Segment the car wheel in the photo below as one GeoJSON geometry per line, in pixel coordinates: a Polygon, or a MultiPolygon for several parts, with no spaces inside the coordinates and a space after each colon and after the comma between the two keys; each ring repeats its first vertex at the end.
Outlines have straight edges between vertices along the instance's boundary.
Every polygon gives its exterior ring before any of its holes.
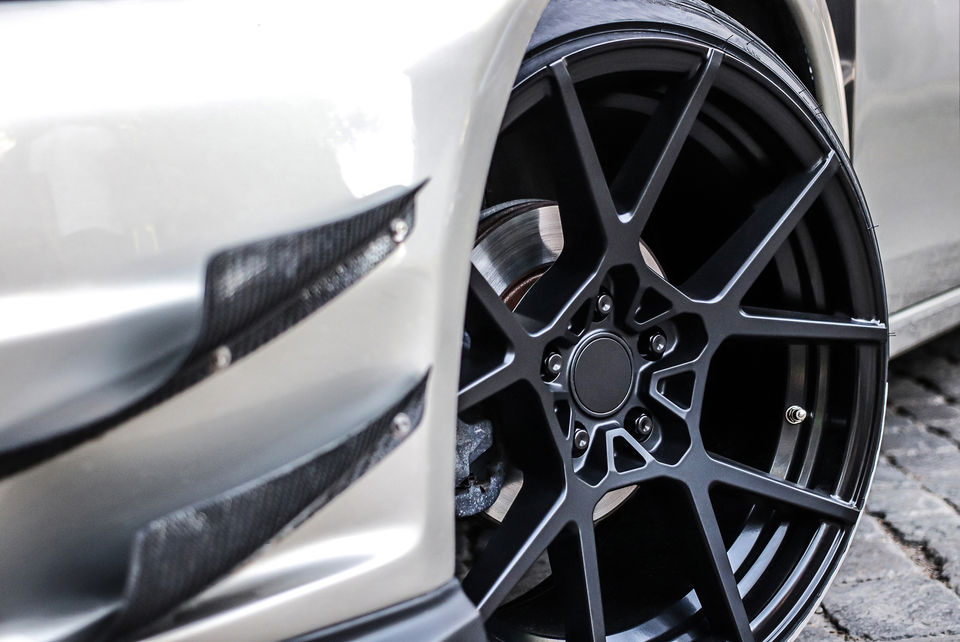
{"type": "Polygon", "coordinates": [[[730,18],[700,2],[555,2],[541,20],[508,105],[489,172],[468,294],[459,395],[457,500],[459,570],[465,591],[486,618],[489,634],[498,639],[784,639],[796,634],[821,598],[845,553],[862,510],[878,453],[884,403],[888,338],[881,266],[869,213],[844,150],[803,86],[771,51],[730,18]]]}

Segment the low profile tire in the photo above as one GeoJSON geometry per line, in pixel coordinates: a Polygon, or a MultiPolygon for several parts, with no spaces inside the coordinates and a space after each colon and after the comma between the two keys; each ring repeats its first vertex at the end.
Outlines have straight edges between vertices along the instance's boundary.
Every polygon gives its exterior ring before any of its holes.
{"type": "Polygon", "coordinates": [[[458,558],[464,589],[485,617],[491,637],[504,640],[786,639],[798,633],[826,590],[848,547],[865,502],[879,448],[888,354],[885,299],[879,256],[869,214],[846,153],[809,94],[777,56],[727,16],[700,2],[651,0],[553,1],[537,28],[505,115],[489,174],[468,295],[459,395],[461,464],[473,467],[458,473],[458,558]]]}

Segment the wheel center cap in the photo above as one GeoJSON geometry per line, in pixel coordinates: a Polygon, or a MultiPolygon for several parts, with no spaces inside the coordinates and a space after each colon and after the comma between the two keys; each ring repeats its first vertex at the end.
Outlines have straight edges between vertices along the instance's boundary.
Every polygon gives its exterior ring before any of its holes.
{"type": "Polygon", "coordinates": [[[603,333],[588,338],[581,346],[576,354],[571,376],[571,387],[577,403],[587,412],[596,416],[610,415],[620,409],[627,400],[630,393],[633,377],[633,365],[629,348],[620,338],[613,334],[603,333]]]}

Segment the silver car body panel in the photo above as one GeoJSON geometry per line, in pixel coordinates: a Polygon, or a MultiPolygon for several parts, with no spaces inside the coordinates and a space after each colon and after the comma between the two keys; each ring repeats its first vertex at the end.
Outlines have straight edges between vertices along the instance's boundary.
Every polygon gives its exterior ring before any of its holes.
{"type": "Polygon", "coordinates": [[[919,3],[896,0],[859,0],[857,4],[857,49],[853,136],[853,160],[875,223],[884,266],[892,331],[891,352],[899,353],[955,325],[960,319],[960,295],[946,293],[960,286],[960,76],[960,4],[954,0],[925,0],[919,3]]]}
{"type": "Polygon", "coordinates": [[[960,288],[955,288],[949,291],[911,306],[890,316],[890,325],[892,332],[890,339],[890,349],[892,357],[900,354],[947,330],[960,324],[960,288]]]}
{"type": "MultiPolygon", "coordinates": [[[[137,323],[87,318],[68,303],[120,288],[124,278],[144,288],[172,287],[165,307],[126,290],[130,315],[154,311],[172,336],[146,331],[160,342],[189,344],[198,314],[205,261],[219,248],[338,220],[389,198],[396,188],[430,180],[417,198],[416,228],[402,247],[356,285],[306,320],[234,365],[103,435],[23,473],[0,481],[0,514],[21,516],[0,528],[0,577],[6,578],[0,609],[0,638],[54,639],[92,624],[117,603],[132,533],[151,519],[275,469],[381,413],[431,369],[422,426],[395,452],[315,516],[194,601],[168,639],[266,640],[290,636],[383,607],[439,587],[453,574],[453,430],[463,307],[470,253],[486,169],[517,67],[545,0],[495,0],[466,4],[438,0],[350,2],[169,0],[0,3],[1,128],[5,150],[0,160],[1,234],[18,239],[0,256],[0,296],[69,294],[51,305],[59,318],[51,332],[84,328],[92,350],[74,353],[85,366],[120,323],[137,336],[137,323]],[[104,241],[87,253],[76,232],[104,241]]],[[[18,377],[5,359],[3,389],[18,377]]],[[[39,352],[49,370],[56,357],[39,352]]]]}
{"type": "MultiPolygon", "coordinates": [[[[117,606],[132,532],[151,519],[271,471],[360,425],[386,408],[430,369],[424,422],[405,444],[314,516],[180,609],[177,626],[155,637],[172,642],[199,639],[264,640],[287,637],[373,611],[441,586],[453,574],[453,465],[456,386],[467,270],[486,170],[516,69],[546,0],[307,2],[300,0],[90,0],[87,2],[0,2],[0,61],[0,82],[0,231],[5,241],[0,274],[0,450],[58,433],[65,425],[59,411],[83,418],[121,406],[175,369],[198,333],[205,261],[224,247],[338,220],[388,199],[402,187],[429,180],[417,199],[417,227],[401,249],[323,309],[244,359],[166,402],[39,466],[0,481],[0,515],[7,516],[0,532],[0,577],[8,578],[0,605],[0,639],[58,639],[93,625],[117,606]],[[47,412],[46,431],[13,429],[47,412]]],[[[957,6],[955,1],[858,0],[858,68],[852,153],[879,228],[896,330],[912,318],[934,319],[914,333],[919,340],[960,321],[959,262],[944,261],[960,238],[957,213],[960,166],[957,6]]],[[[846,120],[836,47],[821,0],[789,0],[815,69],[825,112],[843,137],[846,120]]]]}

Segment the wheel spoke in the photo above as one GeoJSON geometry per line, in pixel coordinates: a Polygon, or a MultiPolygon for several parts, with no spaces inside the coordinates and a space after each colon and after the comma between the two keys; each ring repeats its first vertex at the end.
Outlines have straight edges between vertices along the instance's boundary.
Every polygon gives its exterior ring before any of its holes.
{"type": "Polygon", "coordinates": [[[480,376],[469,382],[461,385],[458,396],[458,405],[459,411],[465,410],[499,393],[520,379],[515,362],[511,360],[502,364],[493,370],[480,376]]]}
{"type": "Polygon", "coordinates": [[[635,333],[641,334],[679,313],[691,310],[696,304],[682,292],[646,265],[644,265],[634,266],[640,285],[636,294],[630,304],[630,310],[640,314],[639,320],[632,315],[625,321],[635,333]],[[658,300],[655,304],[653,314],[645,308],[645,300],[652,292],[658,300]]]}
{"type": "Polygon", "coordinates": [[[703,376],[693,362],[687,362],[674,366],[665,368],[652,374],[649,392],[650,396],[672,413],[682,420],[687,420],[691,409],[698,408],[703,394],[703,376]],[[680,375],[692,372],[694,379],[694,383],[692,395],[692,401],[689,408],[682,407],[674,400],[668,397],[662,390],[663,382],[671,377],[680,375]]]}
{"type": "Polygon", "coordinates": [[[887,340],[888,336],[886,325],[880,322],[853,319],[849,317],[824,315],[820,314],[751,309],[750,311],[739,311],[728,336],[768,337],[789,340],[801,340],[817,342],[832,341],[842,341],[866,343],[881,343],[887,340]]]}
{"type": "Polygon", "coordinates": [[[699,441],[699,415],[705,391],[710,362],[716,350],[716,343],[704,346],[697,352],[679,352],[669,355],[660,362],[657,369],[651,375],[649,390],[650,397],[688,424],[691,436],[695,441],[699,441]],[[693,375],[693,385],[689,395],[690,401],[687,407],[682,407],[665,393],[665,383],[668,379],[689,373],[693,375]]]}
{"type": "MultiPolygon", "coordinates": [[[[572,139],[579,164],[579,172],[589,197],[589,204],[600,229],[609,229],[617,221],[616,210],[588,125],[565,60],[561,59],[549,67],[563,111],[565,124],[572,139]]],[[[561,176],[562,186],[569,184],[575,197],[579,202],[582,191],[575,176],[561,176]]],[[[568,224],[563,222],[565,239],[567,236],[568,224]]],[[[562,213],[565,204],[561,198],[560,205],[562,213]]]]}
{"type": "Polygon", "coordinates": [[[602,604],[593,521],[584,524],[574,523],[563,530],[549,547],[549,558],[556,585],[561,596],[565,622],[565,638],[570,641],[599,641],[605,639],[602,604]]]}
{"type": "Polygon", "coordinates": [[[710,298],[717,296],[739,302],[820,194],[840,166],[835,152],[831,151],[811,168],[786,180],[771,194],[760,201],[744,223],[688,280],[681,289],[697,298],[710,298]]]}
{"type": "Polygon", "coordinates": [[[659,463],[627,430],[620,428],[607,431],[605,436],[606,440],[606,451],[607,467],[610,472],[600,485],[605,493],[627,486],[631,486],[663,476],[664,472],[659,463]],[[625,470],[624,462],[630,467],[625,470]]]}
{"type": "Polygon", "coordinates": [[[706,552],[706,563],[702,571],[702,580],[697,589],[697,594],[715,633],[720,633],[727,639],[736,639],[746,641],[754,640],[750,624],[721,533],[713,506],[706,489],[690,489],[696,516],[698,532],[706,552]]]}
{"type": "Polygon", "coordinates": [[[853,505],[822,493],[799,486],[793,483],[721,458],[712,458],[718,468],[716,473],[717,483],[770,501],[812,513],[824,520],[846,526],[852,525],[858,519],[859,510],[853,505]]]}
{"type": "Polygon", "coordinates": [[[525,486],[521,490],[502,523],[495,532],[463,581],[463,588],[468,597],[475,603],[485,618],[490,616],[533,563],[554,539],[563,525],[557,515],[561,503],[559,499],[544,512],[541,500],[535,496],[539,490],[525,486]]]}
{"type": "Polygon", "coordinates": [[[600,272],[582,273],[562,253],[557,262],[548,269],[531,287],[521,300],[516,309],[518,313],[537,320],[540,326],[535,335],[543,341],[549,341],[561,338],[569,338],[568,326],[571,319],[590,298],[598,295],[602,277],[600,272]]]}
{"type": "Polygon", "coordinates": [[[645,225],[680,152],[699,114],[706,97],[715,79],[723,58],[722,52],[711,49],[696,72],[674,87],[670,89],[655,111],[639,140],[629,154],[626,161],[613,182],[612,191],[615,203],[628,213],[628,220],[637,232],[638,238],[645,225]],[[636,186],[642,184],[640,195],[636,196],[636,186]]]}
{"type": "Polygon", "coordinates": [[[673,312],[677,313],[690,310],[694,307],[696,302],[692,301],[684,292],[655,272],[647,264],[635,266],[641,283],[653,290],[671,304],[673,312]]]}
{"type": "Polygon", "coordinates": [[[522,317],[508,308],[475,266],[471,266],[471,270],[469,284],[468,305],[475,305],[482,309],[485,315],[513,348],[517,349],[531,337],[523,325],[522,317]]]}
{"type": "Polygon", "coordinates": [[[645,317],[642,305],[642,298],[639,294],[631,303],[629,309],[644,316],[638,320],[632,315],[626,319],[625,323],[635,334],[642,334],[662,323],[673,316],[673,310],[669,308],[658,310],[653,314],[645,317]]]}
{"type": "Polygon", "coordinates": [[[565,248],[555,262],[526,293],[517,310],[547,326],[565,318],[582,303],[584,287],[597,276],[613,226],[618,223],[614,204],[575,88],[564,59],[549,65],[565,135],[559,138],[572,144],[572,153],[557,153],[555,162],[558,167],[557,186],[559,192],[557,196],[565,248]],[[564,301],[565,305],[557,307],[557,301],[564,301]]]}
{"type": "Polygon", "coordinates": [[[522,317],[511,312],[485,279],[476,268],[471,267],[468,298],[468,315],[472,315],[479,311],[509,345],[502,362],[484,369],[480,372],[472,372],[478,369],[465,361],[462,367],[458,403],[461,411],[497,394],[519,379],[517,352],[524,353],[533,340],[522,325],[522,317]]]}
{"type": "MultiPolygon", "coordinates": [[[[567,393],[560,393],[548,390],[543,387],[538,387],[536,392],[538,404],[532,404],[537,408],[535,412],[543,417],[546,427],[558,453],[567,453],[571,447],[568,435],[572,435],[573,427],[573,421],[572,416],[566,426],[562,425],[555,409],[555,402],[562,397],[567,403],[572,403],[567,393]]],[[[536,450],[530,453],[531,457],[542,460],[548,451],[545,443],[531,443],[531,447],[536,450]]]]}

